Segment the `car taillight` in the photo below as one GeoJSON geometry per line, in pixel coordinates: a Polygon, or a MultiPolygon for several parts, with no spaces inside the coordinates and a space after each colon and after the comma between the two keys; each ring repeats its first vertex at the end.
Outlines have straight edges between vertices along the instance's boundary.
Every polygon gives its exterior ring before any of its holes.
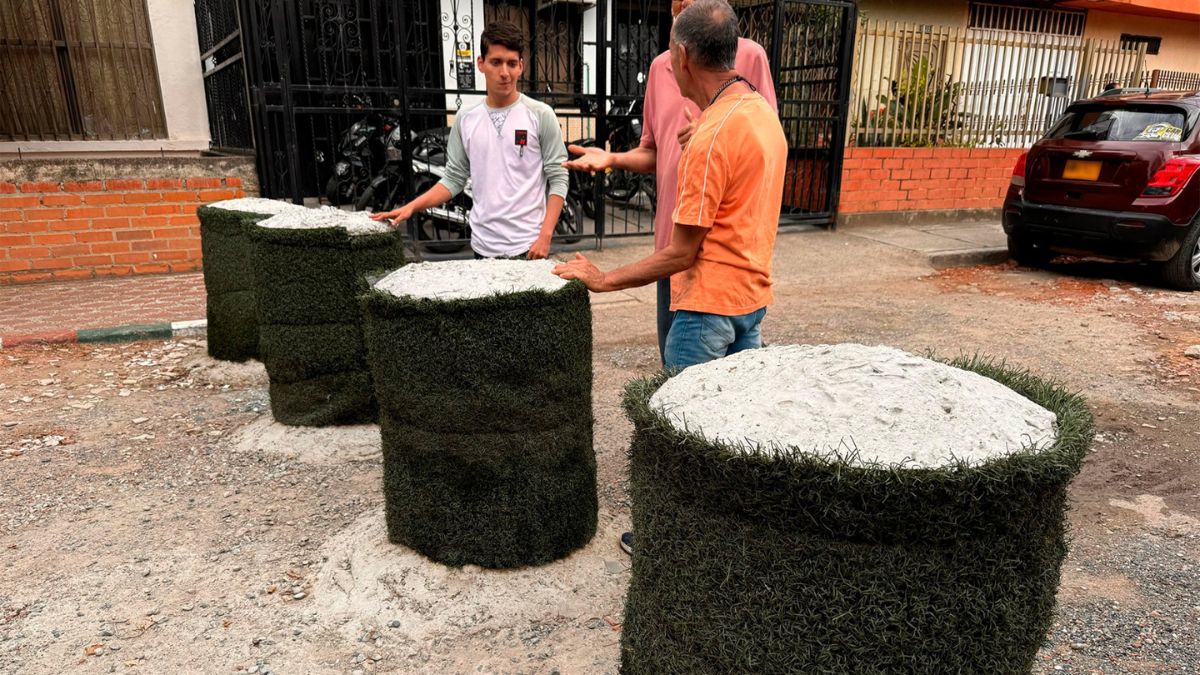
{"type": "Polygon", "coordinates": [[[1013,170],[1010,182],[1013,186],[1023,187],[1025,183],[1026,164],[1028,152],[1021,154],[1018,158],[1013,170]]]}
{"type": "Polygon", "coordinates": [[[1175,157],[1168,160],[1153,176],[1142,193],[1143,196],[1151,196],[1155,197],[1172,196],[1179,192],[1195,172],[1200,169],[1200,158],[1194,157],[1175,157]]]}

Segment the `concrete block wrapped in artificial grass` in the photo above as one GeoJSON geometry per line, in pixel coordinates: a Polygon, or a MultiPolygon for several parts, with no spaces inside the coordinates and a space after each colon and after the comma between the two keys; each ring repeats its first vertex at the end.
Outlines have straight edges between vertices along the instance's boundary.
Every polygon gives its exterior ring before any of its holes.
{"type": "Polygon", "coordinates": [[[595,533],[597,514],[596,471],[592,440],[592,331],[588,291],[578,282],[567,283],[551,274],[552,261],[485,260],[411,264],[379,281],[364,299],[366,341],[379,404],[383,439],[385,496],[389,538],[446,564],[507,568],[551,562],[586,544],[595,533]]]}
{"type": "Polygon", "coordinates": [[[1082,399],[1032,375],[981,359],[962,359],[943,364],[884,347],[840,346],[764,348],[627,385],[624,408],[636,427],[631,448],[631,496],[636,543],[622,635],[622,671],[628,673],[1027,673],[1051,621],[1065,543],[1067,488],[1091,444],[1093,421],[1082,399]]]}
{"type": "Polygon", "coordinates": [[[369,289],[369,277],[382,276],[404,264],[401,235],[361,214],[324,207],[280,214],[252,225],[249,235],[253,245],[253,266],[259,330],[259,355],[267,370],[272,411],[276,421],[291,425],[317,426],[375,421],[377,410],[363,340],[360,296],[369,289]]]}
{"type": "Polygon", "coordinates": [[[257,305],[255,301],[249,229],[254,223],[280,213],[304,210],[302,206],[269,199],[243,198],[216,202],[196,209],[200,224],[204,279],[206,288],[207,348],[210,356],[219,360],[242,361],[257,357],[258,343],[257,305]]]}

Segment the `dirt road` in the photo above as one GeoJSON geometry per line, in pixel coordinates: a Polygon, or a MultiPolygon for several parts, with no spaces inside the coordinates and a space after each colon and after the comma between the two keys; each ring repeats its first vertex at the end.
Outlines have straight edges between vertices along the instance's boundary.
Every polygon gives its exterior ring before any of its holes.
{"type": "MultiPolygon", "coordinates": [[[[261,368],[211,365],[199,340],[87,346],[28,346],[0,351],[0,673],[120,672],[313,673],[615,673],[628,562],[615,540],[630,521],[624,458],[630,428],[619,408],[622,384],[657,367],[651,290],[595,298],[595,410],[601,505],[599,535],[585,550],[546,568],[505,572],[446,569],[383,541],[379,462],[370,427],[290,436],[270,423],[261,368]]],[[[1200,296],[1158,290],[1129,270],[1077,264],[1061,274],[1002,267],[935,272],[901,252],[836,232],[784,235],[778,244],[777,303],[769,312],[763,332],[770,343],[862,342],[949,355],[979,351],[1062,380],[1088,397],[1098,420],[1097,444],[1073,490],[1073,547],[1064,569],[1058,619],[1035,672],[1188,673],[1200,670],[1200,361],[1183,353],[1200,342],[1200,296]]],[[[643,245],[608,250],[594,257],[605,268],[646,253],[643,245]]]]}

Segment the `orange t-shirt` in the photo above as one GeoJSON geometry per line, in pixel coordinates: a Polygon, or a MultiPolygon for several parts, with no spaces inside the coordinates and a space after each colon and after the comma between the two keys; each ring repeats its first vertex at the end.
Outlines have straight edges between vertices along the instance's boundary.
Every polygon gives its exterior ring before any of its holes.
{"type": "Polygon", "coordinates": [[[702,113],[698,127],[680,158],[676,206],[673,216],[674,223],[708,228],[693,267],[671,276],[671,310],[686,310],[730,316],[750,313],[772,303],[771,264],[783,194],[787,155],[787,142],[775,110],[757,93],[724,95],[702,113]]]}

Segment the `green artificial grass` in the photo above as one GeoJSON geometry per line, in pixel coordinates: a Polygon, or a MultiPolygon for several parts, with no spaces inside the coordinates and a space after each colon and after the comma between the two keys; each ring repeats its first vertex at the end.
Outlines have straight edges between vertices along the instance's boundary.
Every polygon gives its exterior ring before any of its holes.
{"type": "Polygon", "coordinates": [[[848,453],[819,456],[794,448],[737,448],[677,429],[648,402],[667,376],[633,381],[626,387],[625,408],[635,427],[631,450],[631,496],[636,544],[622,636],[622,670],[626,673],[1027,673],[1051,623],[1065,541],[1068,483],[1079,470],[1093,436],[1093,421],[1083,399],[1035,376],[982,359],[960,359],[948,363],[993,378],[1058,415],[1058,438],[1051,447],[1028,449],[978,465],[923,469],[854,465],[848,453]]]}
{"type": "Polygon", "coordinates": [[[244,361],[258,356],[258,329],[249,227],[270,215],[234,211],[202,205],[197,210],[200,225],[204,280],[206,288],[207,348],[211,358],[232,361],[244,361]]]}
{"type": "Polygon", "coordinates": [[[368,278],[400,267],[404,261],[400,233],[350,235],[342,228],[293,229],[254,227],[250,230],[259,330],[259,351],[270,380],[269,392],[274,419],[284,424],[314,426],[368,422],[378,417],[363,341],[360,295],[368,289],[368,278]]]}
{"type": "Polygon", "coordinates": [[[381,413],[384,461],[384,488],[389,538],[446,564],[506,568],[550,562],[589,542],[596,530],[597,506],[591,408],[592,356],[591,312],[586,288],[576,281],[555,292],[527,291],[485,298],[440,301],[399,297],[373,290],[364,297],[366,342],[381,413]]]}

